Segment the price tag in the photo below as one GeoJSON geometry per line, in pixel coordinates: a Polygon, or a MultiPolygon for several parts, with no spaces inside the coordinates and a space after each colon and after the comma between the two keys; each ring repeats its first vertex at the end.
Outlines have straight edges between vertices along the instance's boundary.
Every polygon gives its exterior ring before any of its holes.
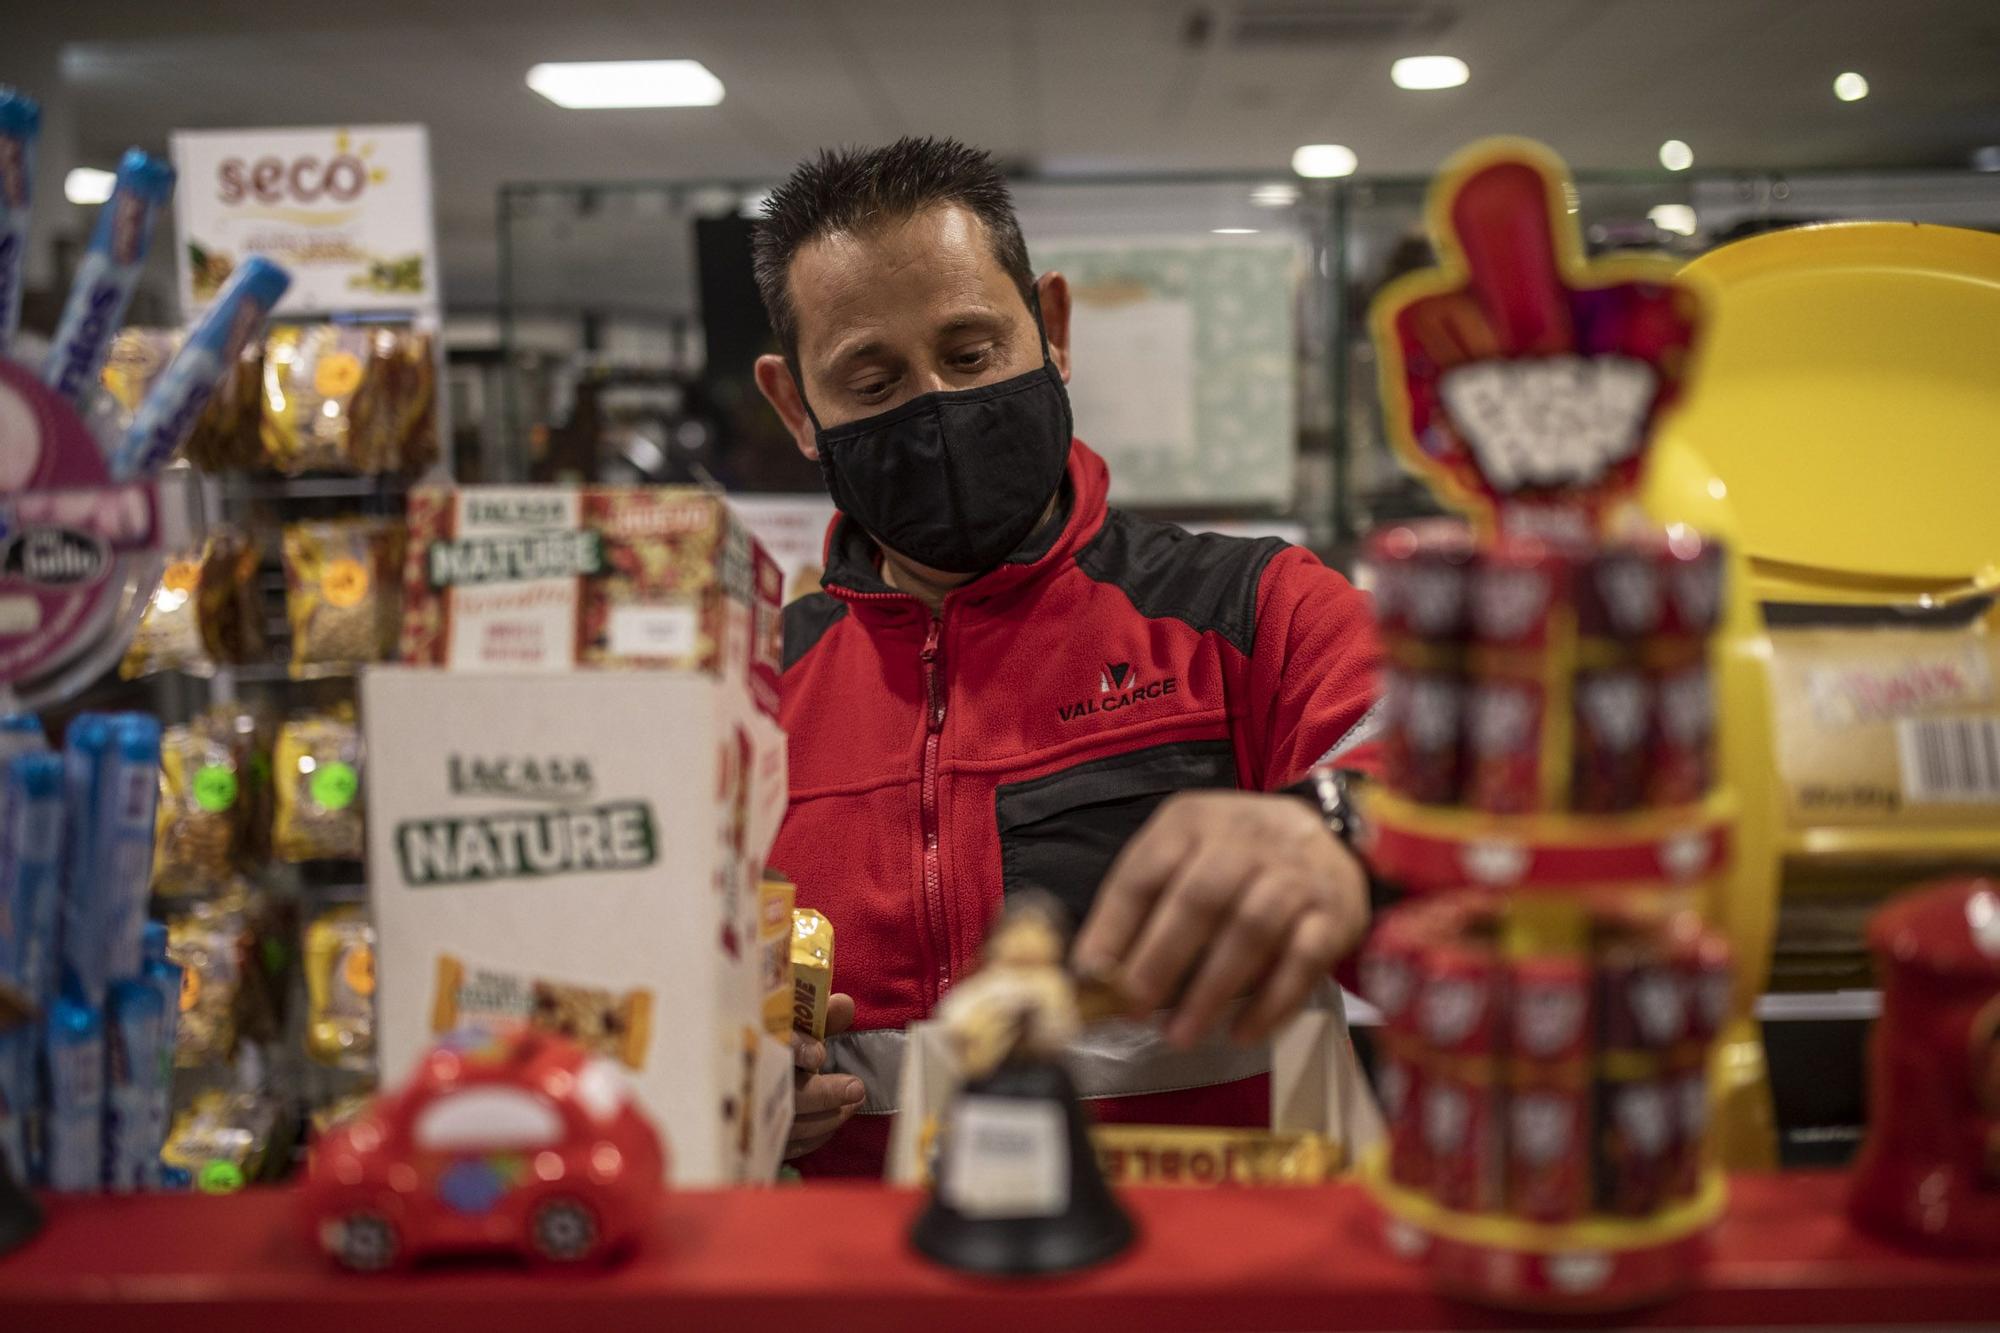
{"type": "Polygon", "coordinates": [[[354,393],[362,379],[363,369],[359,359],[346,351],[336,351],[319,358],[314,370],[314,390],[324,398],[344,398],[354,393]]]}
{"type": "Polygon", "coordinates": [[[221,813],[231,808],[237,799],[239,788],[237,777],[230,768],[220,765],[205,765],[196,771],[192,784],[192,795],[197,806],[206,813],[221,813]]]}
{"type": "Polygon", "coordinates": [[[333,606],[344,609],[351,608],[359,604],[368,591],[369,573],[360,562],[351,558],[342,558],[330,562],[321,580],[321,588],[326,601],[333,606]]]}
{"type": "Polygon", "coordinates": [[[372,950],[363,944],[350,949],[345,953],[341,967],[342,979],[350,990],[360,996],[371,996],[375,987],[375,974],[372,950]]]}
{"type": "Polygon", "coordinates": [[[1068,1210],[1071,1191],[1067,1128],[1062,1107],[1049,1100],[966,1095],[955,1104],[947,1135],[940,1185],[950,1206],[970,1218],[1056,1217],[1068,1210]]]}
{"type": "Polygon", "coordinates": [[[315,803],[327,810],[343,810],[351,806],[358,793],[358,775],[351,765],[338,761],[321,764],[315,771],[310,781],[310,793],[315,803]]]}

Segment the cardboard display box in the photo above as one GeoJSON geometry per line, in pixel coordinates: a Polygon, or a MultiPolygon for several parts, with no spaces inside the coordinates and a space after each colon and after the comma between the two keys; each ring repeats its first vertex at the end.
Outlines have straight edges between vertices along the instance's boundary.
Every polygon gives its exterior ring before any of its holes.
{"type": "Polygon", "coordinates": [[[683,669],[487,672],[401,667],[372,668],[361,682],[367,777],[369,882],[378,941],[378,1037],[383,1081],[394,1084],[444,1029],[523,1019],[559,1029],[624,1065],[669,1143],[674,1184],[705,1186],[773,1177],[792,1115],[790,1047],[764,1030],[758,936],[759,875],[786,807],[785,741],[775,719],[777,569],[743,536],[718,498],[698,497],[713,509],[715,529],[744,556],[725,578],[718,559],[694,652],[683,669]]]}

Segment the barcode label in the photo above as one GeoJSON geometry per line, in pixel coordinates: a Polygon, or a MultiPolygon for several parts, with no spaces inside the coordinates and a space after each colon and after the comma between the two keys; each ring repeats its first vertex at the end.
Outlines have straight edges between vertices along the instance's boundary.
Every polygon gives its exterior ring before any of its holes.
{"type": "Polygon", "coordinates": [[[1912,803],[1948,804],[2000,802],[2000,716],[1905,719],[1896,723],[1904,799],[1912,803]]]}

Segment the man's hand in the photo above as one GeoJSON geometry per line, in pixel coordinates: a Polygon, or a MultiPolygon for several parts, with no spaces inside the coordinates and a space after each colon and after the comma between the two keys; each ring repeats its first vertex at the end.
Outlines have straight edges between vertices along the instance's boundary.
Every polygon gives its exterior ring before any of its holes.
{"type": "MultiPolygon", "coordinates": [[[[797,1030],[792,1034],[795,1064],[795,1116],[783,1156],[788,1160],[805,1155],[825,1145],[857,1110],[866,1094],[861,1079],[849,1075],[821,1074],[827,1055],[825,1043],[797,1030]]],[[[853,1022],[856,1007],[851,996],[838,992],[828,998],[826,1031],[829,1037],[845,1031],[853,1022]]]]}
{"type": "Polygon", "coordinates": [[[1366,878],[1358,861],[1305,803],[1289,797],[1239,792],[1195,792],[1170,797],[1130,841],[1113,864],[1075,941],[1073,958],[1080,972],[1116,977],[1132,999],[1135,1018],[1160,1008],[1192,977],[1165,1029],[1169,1042],[1186,1047],[1209,1035],[1230,1000],[1253,994],[1232,1028],[1232,1039],[1248,1044],[1262,1041],[1299,1010],[1313,988],[1360,939],[1368,919],[1366,878]]]}

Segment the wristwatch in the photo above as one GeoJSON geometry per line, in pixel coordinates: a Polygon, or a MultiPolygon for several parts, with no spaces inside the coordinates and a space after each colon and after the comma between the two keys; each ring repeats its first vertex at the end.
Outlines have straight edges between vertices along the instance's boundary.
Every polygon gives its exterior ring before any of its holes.
{"type": "MultiPolygon", "coordinates": [[[[1362,817],[1351,798],[1349,787],[1351,772],[1322,764],[1314,768],[1300,781],[1278,790],[1278,794],[1295,797],[1305,801],[1313,807],[1334,837],[1351,851],[1355,851],[1362,817]]],[[[1357,851],[1356,855],[1366,878],[1371,912],[1378,914],[1400,902],[1404,895],[1398,887],[1377,877],[1368,863],[1357,851]]]]}
{"type": "Polygon", "coordinates": [[[1358,830],[1358,818],[1349,794],[1349,772],[1329,765],[1314,767],[1302,780],[1278,790],[1280,794],[1293,796],[1306,802],[1318,812],[1330,832],[1345,845],[1353,847],[1358,830]]]}

